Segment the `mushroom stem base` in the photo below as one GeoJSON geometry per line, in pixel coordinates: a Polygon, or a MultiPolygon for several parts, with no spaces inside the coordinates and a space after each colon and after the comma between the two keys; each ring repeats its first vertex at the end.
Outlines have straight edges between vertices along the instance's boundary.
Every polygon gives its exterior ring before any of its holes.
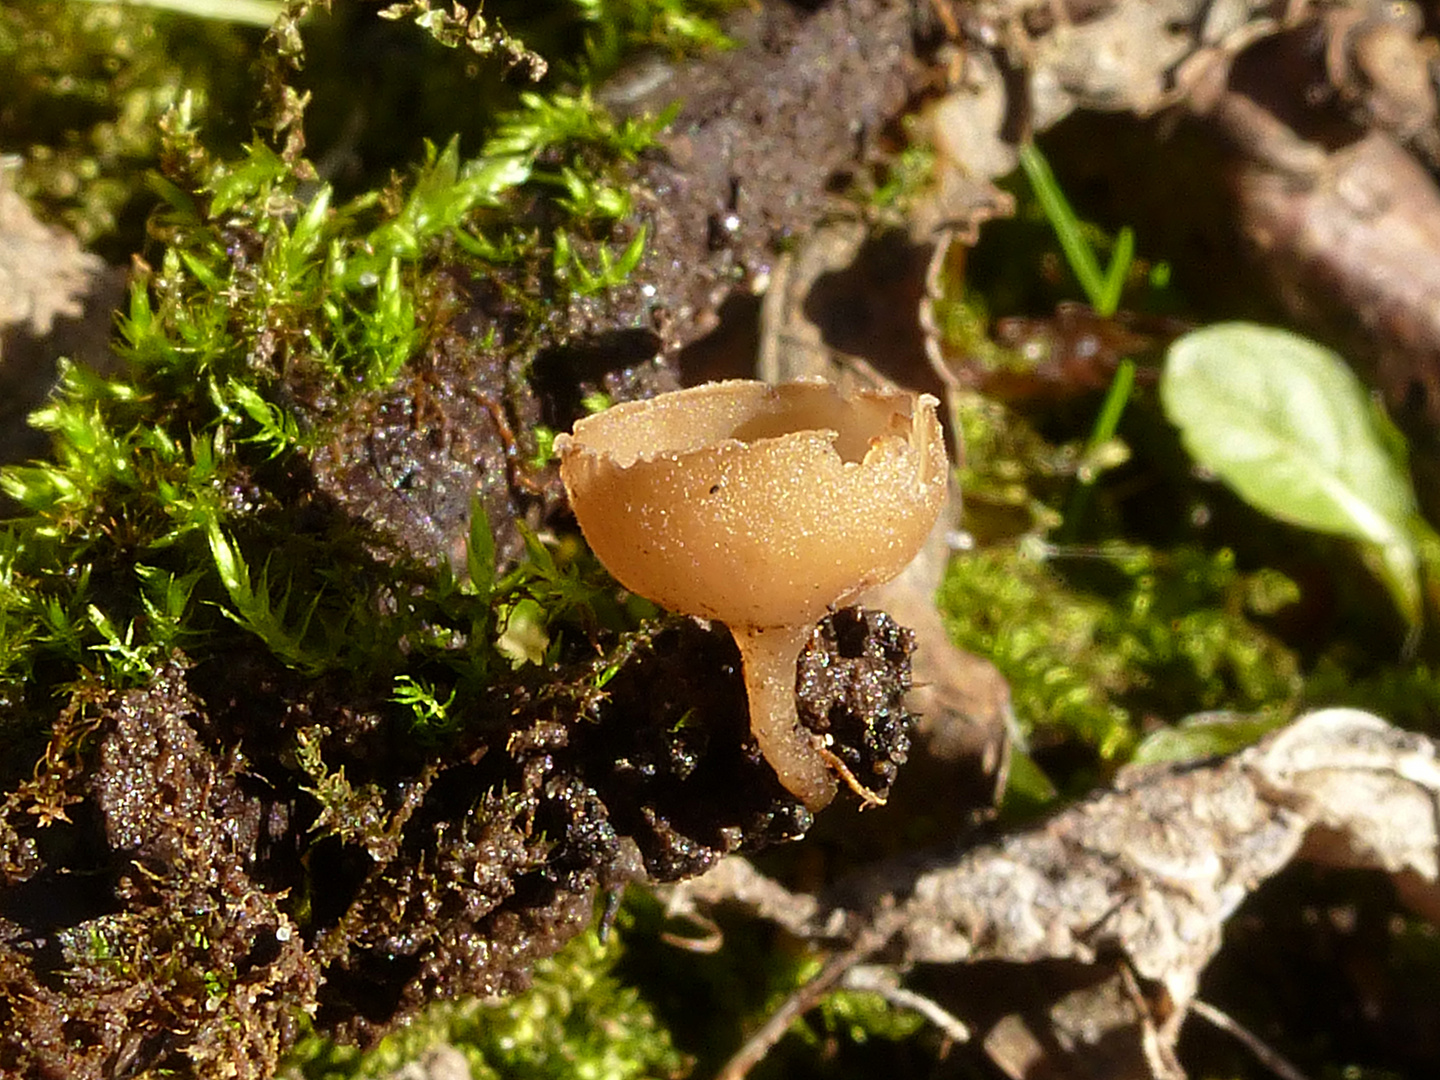
{"type": "Polygon", "coordinates": [[[773,766],[782,785],[814,812],[829,804],[838,787],[814,741],[814,736],[801,726],[797,713],[795,684],[799,654],[811,635],[811,625],[796,627],[761,628],[730,627],[741,654],[750,712],[751,730],[765,759],[773,766]]]}

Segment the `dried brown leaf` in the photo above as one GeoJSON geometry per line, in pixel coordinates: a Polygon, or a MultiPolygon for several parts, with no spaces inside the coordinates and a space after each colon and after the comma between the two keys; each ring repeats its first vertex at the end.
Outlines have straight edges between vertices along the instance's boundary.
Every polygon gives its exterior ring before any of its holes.
{"type": "Polygon", "coordinates": [[[82,250],[74,236],[36,220],[25,201],[10,188],[4,168],[0,168],[0,330],[9,325],[26,324],[33,335],[49,334],[57,317],[76,318],[82,313],[81,298],[89,288],[90,279],[104,266],[98,257],[82,250]]]}
{"type": "MultiPolygon", "coordinates": [[[[694,912],[719,901],[738,904],[806,939],[853,941],[865,927],[894,926],[889,952],[902,966],[999,960],[1014,964],[1072,961],[1097,971],[1084,999],[1117,993],[1116,979],[1134,979],[1131,1037],[1152,1077],[1180,1077],[1173,1048],[1205,967],[1221,948],[1224,923],[1254,890],[1297,858],[1391,874],[1417,912],[1433,920],[1440,916],[1440,828],[1437,824],[1440,772],[1435,740],[1395,728],[1376,716],[1353,709],[1327,709],[1306,715],[1252,748],[1220,761],[1131,768],[1113,786],[1033,829],[954,855],[935,853],[867,870],[818,898],[790,892],[739,860],[725,860],[709,874],[672,890],[671,910],[694,912]]],[[[1077,1042],[1064,1032],[1067,991],[1048,997],[1049,1030],[1036,1032],[1032,1019],[1005,1019],[991,1030],[1004,1069],[1028,1067],[1027,1047],[1077,1042]]],[[[1052,1060],[1055,1076],[1074,1075],[1052,1060]]]]}

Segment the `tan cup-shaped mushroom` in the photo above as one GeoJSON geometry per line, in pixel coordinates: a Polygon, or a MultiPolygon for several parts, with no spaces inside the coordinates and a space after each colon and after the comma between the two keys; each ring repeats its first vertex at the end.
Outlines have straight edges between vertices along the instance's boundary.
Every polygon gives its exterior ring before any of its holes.
{"type": "Polygon", "coordinates": [[[742,653],[753,735],[784,786],[814,811],[829,803],[837,786],[813,737],[798,722],[795,696],[796,662],[813,626],[831,607],[895,576],[918,551],[936,518],[946,489],[947,459],[932,396],[861,391],[847,395],[825,382],[777,384],[735,380],[710,384],[622,404],[576,423],[573,435],[556,438],[562,475],[574,513],[592,550],[623,586],[669,609],[724,622],[742,653]]]}

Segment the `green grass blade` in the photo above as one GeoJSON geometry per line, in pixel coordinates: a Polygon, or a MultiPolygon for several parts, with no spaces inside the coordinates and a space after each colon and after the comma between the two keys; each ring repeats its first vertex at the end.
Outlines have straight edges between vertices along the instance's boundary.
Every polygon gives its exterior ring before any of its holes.
{"type": "Polygon", "coordinates": [[[1067,260],[1091,305],[1099,311],[1106,294],[1106,278],[1074,212],[1065,198],[1045,158],[1032,142],[1020,148],[1019,160],[1042,208],[1055,231],[1067,260]]]}

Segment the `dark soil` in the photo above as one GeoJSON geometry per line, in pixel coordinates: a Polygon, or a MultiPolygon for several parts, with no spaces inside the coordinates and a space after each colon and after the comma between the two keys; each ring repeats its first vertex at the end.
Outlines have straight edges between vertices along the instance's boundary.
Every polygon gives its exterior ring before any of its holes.
{"type": "MultiPolygon", "coordinates": [[[[93,702],[85,717],[68,718],[75,751],[12,794],[0,814],[6,888],[0,895],[0,966],[4,980],[0,1070],[11,1076],[107,1077],[198,1062],[233,1063],[243,1075],[264,1075],[294,1037],[300,1009],[312,1011],[319,1029],[366,1042],[437,997],[511,992],[525,986],[529,966],[592,922],[597,896],[632,880],[668,881],[702,872],[728,852],[752,851],[804,834],[812,816],[785,791],[748,737],[738,654],[727,631],[672,619],[619,645],[620,668],[601,691],[594,689],[596,663],[501,687],[459,738],[443,748],[417,746],[378,706],[359,707],[342,681],[306,685],[262,656],[234,657],[189,669],[178,660],[149,688],[93,702]]],[[[824,620],[805,657],[800,685],[801,713],[812,727],[828,729],[842,758],[882,796],[908,748],[909,635],[885,615],[848,608],[824,620]]]]}

